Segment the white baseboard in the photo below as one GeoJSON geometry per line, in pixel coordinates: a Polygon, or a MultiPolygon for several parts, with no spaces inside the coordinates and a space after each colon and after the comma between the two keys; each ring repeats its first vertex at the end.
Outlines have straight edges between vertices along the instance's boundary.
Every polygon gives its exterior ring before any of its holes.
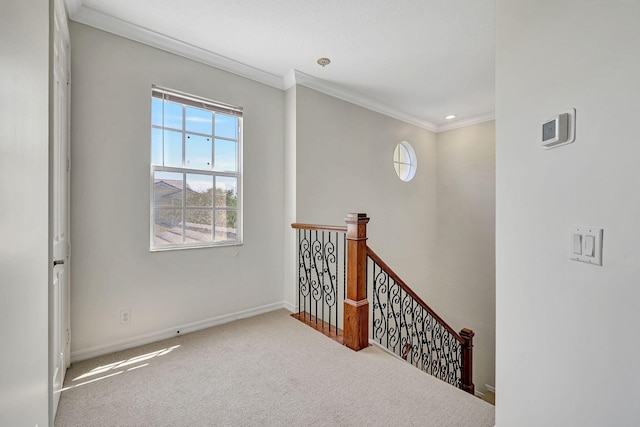
{"type": "MultiPolygon", "coordinates": [[[[493,392],[495,395],[495,387],[487,384],[485,384],[485,388],[487,392],[493,392]]],[[[482,398],[485,396],[486,392],[484,393],[481,392],[477,390],[474,393],[477,397],[482,398]]]]}
{"type": "Polygon", "coordinates": [[[378,348],[383,351],[399,360],[405,360],[384,346],[372,339],[369,339],[369,344],[378,348]]]}
{"type": "Polygon", "coordinates": [[[280,302],[219,316],[204,320],[178,326],[110,343],[79,350],[73,351],[70,358],[72,363],[115,352],[143,345],[208,328],[237,320],[262,314],[284,308],[290,311],[292,306],[285,302],[280,302]]]}
{"type": "MultiPolygon", "coordinates": [[[[370,338],[369,343],[369,344],[377,347],[392,356],[400,360],[404,360],[402,358],[382,345],[375,341],[371,339],[370,338]]],[[[474,394],[475,396],[482,399],[484,397],[485,393],[483,393],[475,389],[474,394]]],[[[495,388],[491,386],[487,385],[484,386],[490,391],[495,392],[495,388]]]]}
{"type": "Polygon", "coordinates": [[[298,311],[298,306],[289,302],[285,301],[284,303],[283,301],[283,307],[292,313],[297,313],[298,311]]]}

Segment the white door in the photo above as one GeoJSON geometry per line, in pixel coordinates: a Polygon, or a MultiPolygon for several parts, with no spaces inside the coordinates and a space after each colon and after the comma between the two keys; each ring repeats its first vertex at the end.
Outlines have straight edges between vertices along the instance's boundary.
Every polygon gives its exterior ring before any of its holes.
{"type": "Polygon", "coordinates": [[[70,161],[69,138],[69,94],[70,72],[68,27],[62,1],[56,0],[54,10],[53,53],[53,110],[52,199],[51,205],[53,266],[50,290],[50,305],[51,363],[53,378],[53,417],[55,417],[66,370],[70,362],[70,302],[69,283],[70,261],[69,228],[69,183],[70,161]]]}

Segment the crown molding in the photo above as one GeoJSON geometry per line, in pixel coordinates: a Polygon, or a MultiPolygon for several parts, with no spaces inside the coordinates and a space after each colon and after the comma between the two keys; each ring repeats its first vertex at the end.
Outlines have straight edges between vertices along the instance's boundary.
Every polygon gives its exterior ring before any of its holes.
{"type": "Polygon", "coordinates": [[[296,78],[297,73],[300,73],[296,70],[292,69],[286,73],[283,77],[284,90],[288,90],[289,89],[297,84],[297,76],[296,78]]]}
{"type": "Polygon", "coordinates": [[[301,85],[328,95],[433,132],[438,133],[488,121],[495,120],[495,113],[488,114],[441,125],[437,125],[412,114],[402,111],[340,86],[311,76],[296,70],[291,70],[283,76],[278,76],[228,58],[198,47],[102,13],[83,5],[81,0],[64,0],[68,15],[70,20],[93,27],[171,53],[223,70],[278,89],[285,90],[295,85],[301,85]]]}
{"type": "Polygon", "coordinates": [[[82,0],[66,0],[69,17],[73,21],[83,24],[138,42],[232,73],[278,89],[284,89],[282,77],[277,76],[198,47],[147,29],[113,17],[82,5],[82,0]]]}
{"type": "MultiPolygon", "coordinates": [[[[434,132],[438,132],[438,126],[430,122],[408,113],[400,111],[382,103],[355,92],[349,90],[345,88],[308,75],[297,70],[293,70],[295,83],[351,103],[422,128],[434,132]]],[[[291,87],[292,78],[286,78],[285,90],[291,87]]]]}
{"type": "Polygon", "coordinates": [[[481,123],[489,121],[495,120],[495,113],[493,112],[482,115],[469,118],[438,126],[437,134],[439,133],[457,129],[481,123]]]}
{"type": "Polygon", "coordinates": [[[75,15],[82,6],[82,0],[64,0],[64,2],[68,16],[72,16],[75,15]]]}

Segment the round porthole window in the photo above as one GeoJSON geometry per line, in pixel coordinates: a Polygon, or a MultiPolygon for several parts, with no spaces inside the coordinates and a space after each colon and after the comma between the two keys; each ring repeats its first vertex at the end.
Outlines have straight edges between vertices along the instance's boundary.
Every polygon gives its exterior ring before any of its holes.
{"type": "Polygon", "coordinates": [[[394,150],[393,160],[395,171],[399,178],[403,181],[407,182],[412,180],[415,175],[417,167],[417,160],[415,152],[411,145],[407,141],[403,141],[398,143],[394,150]]]}

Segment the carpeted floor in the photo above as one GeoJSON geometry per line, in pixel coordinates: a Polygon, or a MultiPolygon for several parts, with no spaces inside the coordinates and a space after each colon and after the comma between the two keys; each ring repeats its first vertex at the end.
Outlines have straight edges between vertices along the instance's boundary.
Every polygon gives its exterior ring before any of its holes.
{"type": "Polygon", "coordinates": [[[434,378],[374,347],[356,353],[291,318],[285,309],[144,346],[76,363],[68,370],[55,422],[55,427],[72,426],[94,427],[103,426],[173,426],[402,426],[473,427],[494,426],[494,406],[434,378]]]}

